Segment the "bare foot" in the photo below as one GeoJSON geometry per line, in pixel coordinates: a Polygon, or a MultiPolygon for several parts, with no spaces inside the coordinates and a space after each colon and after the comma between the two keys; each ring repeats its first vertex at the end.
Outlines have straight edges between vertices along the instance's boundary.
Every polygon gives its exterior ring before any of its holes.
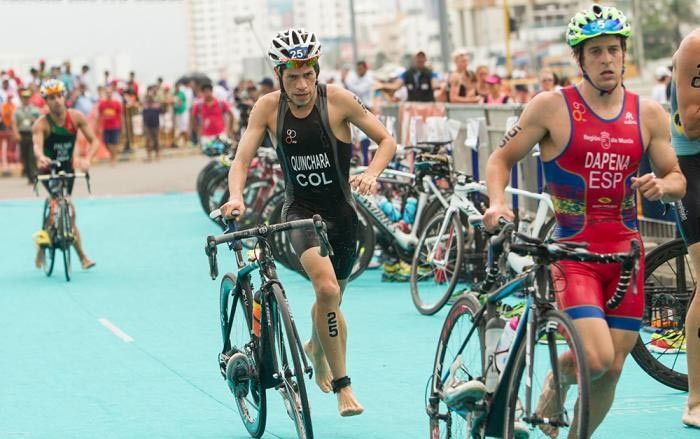
{"type": "Polygon", "coordinates": [[[316,350],[314,349],[311,341],[307,341],[304,345],[304,351],[311,361],[313,366],[316,383],[322,392],[327,393],[331,392],[332,388],[332,375],[326,357],[321,349],[316,350]]]}
{"type": "Polygon", "coordinates": [[[38,252],[35,261],[35,265],[37,269],[41,269],[42,268],[44,263],[44,259],[43,252],[38,252]]]}
{"type": "Polygon", "coordinates": [[[696,406],[692,411],[687,405],[682,418],[682,423],[689,427],[700,428],[700,406],[696,406]]]}
{"type": "Polygon", "coordinates": [[[84,258],[81,262],[82,268],[85,270],[89,269],[96,265],[96,263],[95,262],[88,259],[89,258],[84,258]]]}
{"type": "Polygon", "coordinates": [[[346,417],[355,416],[361,414],[364,410],[364,409],[355,398],[354,394],[352,393],[351,386],[346,386],[337,392],[338,406],[339,412],[341,416],[346,417]]]}
{"type": "MultiPolygon", "coordinates": [[[[556,390],[553,386],[553,376],[551,372],[549,372],[545,381],[541,395],[537,405],[536,414],[540,417],[545,418],[549,418],[556,415],[555,411],[561,411],[562,402],[556,402],[556,390]]],[[[544,424],[539,425],[540,430],[550,437],[555,438],[558,436],[559,428],[544,424]]],[[[565,401],[568,390],[570,386],[568,385],[561,385],[560,394],[562,401],[565,401]]]]}

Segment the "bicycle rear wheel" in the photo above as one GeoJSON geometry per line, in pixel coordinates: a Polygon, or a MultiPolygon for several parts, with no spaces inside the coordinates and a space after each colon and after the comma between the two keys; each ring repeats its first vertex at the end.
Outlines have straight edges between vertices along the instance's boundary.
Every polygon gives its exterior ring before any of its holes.
{"type": "Polygon", "coordinates": [[[443,399],[444,388],[451,368],[457,360],[457,356],[461,355],[461,365],[455,372],[453,379],[460,381],[469,381],[483,377],[484,352],[483,347],[484,326],[483,319],[474,320],[480,308],[479,302],[473,294],[467,293],[459,297],[449,311],[441,330],[431,378],[427,404],[427,409],[431,439],[468,438],[468,426],[464,416],[446,405],[443,399]],[[476,324],[476,327],[470,339],[465,340],[469,332],[476,324]],[[460,349],[466,340],[466,344],[460,354],[460,349]]]}
{"type": "MultiPolygon", "coordinates": [[[[527,352],[528,341],[526,336],[515,353],[514,364],[510,377],[508,401],[504,419],[504,437],[513,438],[524,438],[551,437],[543,432],[539,425],[545,418],[560,423],[559,435],[567,438],[572,431],[577,438],[589,438],[588,427],[590,388],[590,377],[582,342],[571,319],[561,311],[549,310],[542,315],[537,323],[535,342],[531,347],[531,355],[528,363],[527,352]],[[562,384],[563,374],[560,358],[567,358],[566,364],[573,369],[576,381],[566,390],[562,384]],[[541,396],[544,390],[548,390],[548,398],[541,396]],[[531,364],[532,372],[527,369],[527,364],[531,364]]],[[[544,425],[545,430],[552,425],[544,425]]]]}
{"type": "Polygon", "coordinates": [[[59,203],[59,214],[58,231],[60,245],[63,256],[63,264],[66,281],[71,281],[71,248],[73,240],[72,225],[71,217],[69,211],[70,207],[67,202],[64,200],[59,203]]]}
{"type": "Polygon", "coordinates": [[[445,219],[445,215],[437,215],[428,222],[416,247],[411,265],[410,280],[411,293],[414,304],[420,313],[426,315],[432,315],[441,309],[450,297],[458,281],[464,252],[464,234],[458,213],[452,215],[443,234],[439,236],[441,228],[445,219]]]}
{"type": "Polygon", "coordinates": [[[645,257],[645,280],[644,284],[645,305],[640,336],[631,354],[640,367],[654,379],[672,388],[688,392],[687,363],[685,349],[685,315],[695,293],[696,276],[683,239],[676,239],[653,249],[645,257]]]}
{"type": "Polygon", "coordinates": [[[241,418],[245,427],[251,436],[257,438],[261,437],[264,432],[266,424],[266,389],[261,385],[259,361],[256,357],[255,343],[251,337],[252,293],[246,283],[237,289],[235,275],[228,273],[223,276],[220,291],[220,318],[223,341],[223,348],[219,358],[219,366],[233,396],[241,418]]]}
{"type": "Polygon", "coordinates": [[[276,284],[271,284],[272,294],[268,295],[270,315],[271,319],[270,324],[273,330],[272,338],[273,348],[277,359],[280,382],[278,389],[283,399],[288,414],[295,424],[297,434],[300,439],[313,439],[313,432],[309,406],[304,379],[305,372],[300,355],[302,351],[300,341],[289,310],[287,300],[282,289],[276,284]]]}

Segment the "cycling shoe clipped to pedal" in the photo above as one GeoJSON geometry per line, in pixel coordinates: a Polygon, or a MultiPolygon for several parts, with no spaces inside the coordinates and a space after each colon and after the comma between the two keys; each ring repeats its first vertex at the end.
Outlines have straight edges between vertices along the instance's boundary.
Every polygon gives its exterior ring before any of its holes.
{"type": "Polygon", "coordinates": [[[232,355],[228,360],[226,367],[226,381],[231,392],[238,398],[245,398],[249,391],[250,378],[252,375],[252,365],[249,359],[245,354],[239,352],[232,355]]]}
{"type": "Polygon", "coordinates": [[[453,408],[459,408],[465,403],[480,401],[486,393],[486,389],[485,385],[482,381],[475,379],[462,380],[456,377],[457,373],[461,371],[465,376],[469,376],[468,372],[463,364],[461,355],[459,354],[451,366],[449,374],[443,385],[442,398],[447,406],[453,408]]]}

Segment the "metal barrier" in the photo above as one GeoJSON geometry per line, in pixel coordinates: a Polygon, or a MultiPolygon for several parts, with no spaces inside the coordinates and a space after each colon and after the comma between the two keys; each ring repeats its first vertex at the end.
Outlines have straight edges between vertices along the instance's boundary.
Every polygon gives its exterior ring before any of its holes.
{"type": "MultiPolygon", "coordinates": [[[[413,103],[409,106],[426,109],[435,108],[449,120],[458,122],[459,128],[452,139],[439,139],[419,138],[413,140],[452,140],[454,164],[456,170],[468,173],[482,180],[484,179],[486,163],[492,151],[496,149],[505,135],[510,120],[511,124],[522,112],[524,104],[502,104],[498,105],[472,104],[413,103]]],[[[529,191],[538,192],[542,190],[542,174],[538,157],[529,154],[514,170],[517,180],[512,182],[512,185],[529,191]]],[[[640,230],[645,242],[660,244],[676,237],[676,223],[645,218],[640,215],[639,222],[640,230]]],[[[392,118],[395,124],[392,132],[397,133],[398,143],[405,143],[407,130],[400,124],[405,123],[403,112],[404,104],[388,104],[381,107],[381,114],[392,118]]],[[[514,206],[520,206],[520,214],[534,215],[537,206],[534,201],[527,200],[524,204],[519,204],[517,199],[514,199],[514,206]]]]}

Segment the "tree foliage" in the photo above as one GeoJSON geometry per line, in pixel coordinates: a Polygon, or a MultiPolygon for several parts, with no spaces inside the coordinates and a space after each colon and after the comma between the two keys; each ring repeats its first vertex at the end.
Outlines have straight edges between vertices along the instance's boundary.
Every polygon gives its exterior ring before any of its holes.
{"type": "Polygon", "coordinates": [[[698,4],[696,0],[657,0],[653,1],[642,1],[642,7],[640,13],[642,29],[632,31],[642,31],[645,53],[647,59],[656,59],[670,57],[674,53],[683,37],[681,30],[682,26],[696,27],[700,21],[700,15],[698,11],[698,4]]]}

